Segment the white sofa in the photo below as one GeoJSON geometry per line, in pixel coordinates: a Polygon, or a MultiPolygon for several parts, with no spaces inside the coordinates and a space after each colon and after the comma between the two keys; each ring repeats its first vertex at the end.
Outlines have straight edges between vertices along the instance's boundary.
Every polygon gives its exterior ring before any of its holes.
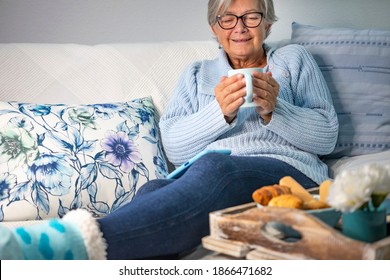
{"type": "MultiPolygon", "coordinates": [[[[74,105],[86,104],[126,102],[145,97],[151,97],[155,108],[155,116],[156,120],[164,109],[183,68],[194,60],[214,58],[218,50],[218,45],[212,41],[203,42],[168,42],[149,44],[113,44],[101,45],[53,44],[0,44],[0,102],[0,121],[3,130],[0,134],[5,135],[4,127],[8,125],[11,119],[27,117],[21,113],[8,113],[14,110],[18,111],[19,104],[8,105],[7,101],[15,101],[39,104],[68,104],[64,108],[70,108],[74,105]]],[[[0,164],[0,182],[2,182],[0,209],[0,221],[7,225],[12,226],[22,223],[64,215],[70,208],[81,207],[90,208],[91,200],[96,200],[92,210],[98,216],[104,215],[130,200],[141,185],[148,179],[165,176],[172,167],[166,163],[161,150],[161,143],[153,143],[159,139],[157,124],[149,122],[144,125],[132,119],[134,116],[120,118],[119,113],[116,119],[110,117],[108,123],[98,116],[96,121],[101,131],[89,129],[85,126],[86,130],[91,132],[89,136],[82,134],[84,140],[94,141],[94,137],[100,141],[104,138],[104,134],[123,121],[132,129],[138,129],[139,133],[134,141],[139,148],[144,166],[137,166],[137,178],[125,177],[129,174],[110,164],[111,172],[122,173],[113,180],[103,180],[104,171],[99,167],[98,177],[93,184],[81,186],[84,190],[78,190],[78,183],[83,180],[79,175],[83,169],[75,167],[72,176],[62,175],[61,179],[70,183],[62,190],[37,187],[35,194],[33,183],[18,187],[27,181],[43,182],[36,178],[45,174],[28,175],[25,168],[32,166],[23,161],[10,165],[11,156],[4,158],[8,149],[3,138],[0,149],[3,159],[0,164]],[[154,162],[156,156],[163,162],[159,171],[154,162]],[[152,135],[155,128],[157,135],[152,135]],[[133,121],[133,126],[127,124],[133,121]],[[150,141],[144,141],[147,136],[150,141]],[[150,140],[151,136],[157,140],[150,140]]],[[[52,122],[49,126],[54,128],[61,118],[54,119],[52,115],[37,116],[32,112],[27,118],[34,129],[26,128],[30,135],[39,134],[45,139],[39,149],[41,154],[46,153],[50,149],[53,154],[70,154],[71,150],[66,151],[58,141],[73,142],[69,138],[59,140],[58,135],[49,138],[42,123],[38,124],[40,117],[45,118],[45,123],[52,122]]],[[[132,103],[130,108],[120,108],[127,110],[127,114],[137,115],[132,103]]],[[[146,102],[140,106],[149,109],[143,112],[148,114],[153,106],[146,102]]],[[[80,165],[97,162],[80,159],[80,165]]],[[[97,153],[84,150],[84,154],[96,156],[97,153]]],[[[69,156],[65,157],[68,162],[75,161],[69,156]]],[[[51,113],[56,109],[50,107],[51,113]]]]}
{"type": "MultiPolygon", "coordinates": [[[[0,44],[0,129],[7,125],[20,126],[22,120],[18,117],[22,110],[34,127],[27,128],[39,147],[56,153],[64,152],[66,139],[48,133],[42,130],[49,121],[45,112],[34,110],[25,103],[21,108],[18,102],[38,104],[66,104],[51,108],[51,113],[68,114],[69,126],[73,125],[71,118],[72,111],[75,115],[81,104],[116,103],[122,111],[124,102],[150,96],[156,110],[156,118],[163,112],[183,68],[195,60],[215,58],[219,47],[215,41],[182,41],[178,42],[88,45],[66,44],[0,44]],[[8,101],[17,101],[10,105],[8,101]]],[[[341,113],[341,132],[350,134],[344,137],[357,140],[354,144],[340,144],[333,155],[323,159],[329,164],[331,177],[335,176],[340,170],[371,162],[390,164],[390,123],[388,114],[390,107],[388,70],[389,61],[390,32],[376,33],[346,29],[317,29],[296,24],[292,42],[304,45],[313,53],[330,84],[331,91],[334,96],[340,91],[347,90],[354,84],[354,89],[373,87],[376,92],[371,105],[378,105],[382,111],[369,117],[363,127],[357,122],[361,119],[341,113]],[[378,85],[373,84],[369,81],[353,84],[354,73],[349,73],[346,82],[332,81],[339,75],[337,68],[336,76],[329,75],[329,65],[321,65],[323,59],[342,61],[341,55],[354,56],[348,63],[358,61],[362,58],[359,52],[353,54],[350,49],[339,50],[338,45],[343,36],[367,42],[374,38],[376,49],[370,55],[370,60],[387,65],[384,70],[379,66],[369,73],[380,75],[378,85]],[[329,47],[328,43],[316,44],[314,40],[333,40],[329,47]],[[356,135],[363,129],[367,129],[368,135],[356,135]],[[326,50],[331,49],[334,53],[322,53],[326,50]],[[370,144],[357,144],[366,141],[370,144]]],[[[45,189],[38,185],[30,184],[32,179],[39,183],[50,177],[37,179],[38,175],[26,170],[27,166],[31,169],[28,157],[32,154],[23,154],[24,158],[13,164],[12,169],[4,162],[4,156],[7,152],[5,144],[0,142],[0,160],[0,221],[10,226],[35,220],[59,216],[76,207],[86,207],[98,216],[106,214],[130,200],[140,185],[148,178],[163,177],[168,170],[164,161],[157,132],[151,130],[151,123],[143,124],[139,117],[128,116],[132,124],[131,129],[138,128],[137,145],[146,166],[137,165],[135,174],[127,173],[118,165],[118,172],[108,167],[107,162],[99,161],[98,170],[92,171],[93,165],[88,165],[88,161],[82,163],[77,172],[60,174],[67,183],[66,192],[56,189],[45,189]],[[97,179],[91,183],[88,175],[80,176],[81,172],[96,172],[97,179]],[[110,179],[110,187],[98,178],[110,179]],[[92,169],[81,169],[87,165],[92,169]],[[123,182],[124,174],[129,175],[123,182]],[[150,139],[152,133],[155,140],[150,139]]],[[[150,114],[153,106],[144,100],[129,104],[132,111],[146,104],[150,114]]],[[[104,123],[102,116],[96,125],[109,130],[124,122],[104,123]]],[[[61,125],[64,132],[65,123],[51,119],[50,128],[61,125]]],[[[335,100],[338,106],[349,104],[353,98],[345,101],[335,100]]],[[[99,134],[96,139],[101,144],[105,136],[99,134]]],[[[99,153],[94,153],[95,164],[99,153]]],[[[72,139],[74,145],[81,139],[72,139]]],[[[92,156],[87,149],[83,146],[88,156],[92,156]]],[[[352,48],[352,52],[362,48],[359,42],[359,49],[352,48]]],[[[94,139],[88,138],[91,146],[94,139]]],[[[356,73],[364,71],[354,69],[356,73]]],[[[68,156],[68,163],[73,160],[68,156]]],[[[99,110],[94,107],[95,113],[99,110]]]]}

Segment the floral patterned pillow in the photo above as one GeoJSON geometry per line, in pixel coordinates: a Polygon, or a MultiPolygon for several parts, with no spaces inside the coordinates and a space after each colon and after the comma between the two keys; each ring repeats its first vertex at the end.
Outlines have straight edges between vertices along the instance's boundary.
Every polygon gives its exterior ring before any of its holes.
{"type": "Polygon", "coordinates": [[[62,216],[72,209],[85,208],[97,216],[103,216],[131,201],[138,189],[146,182],[152,179],[165,177],[167,173],[167,165],[164,156],[158,128],[158,116],[150,97],[123,103],[97,104],[85,105],[37,104],[10,102],[0,102],[0,221],[13,221],[43,219],[62,216]]]}

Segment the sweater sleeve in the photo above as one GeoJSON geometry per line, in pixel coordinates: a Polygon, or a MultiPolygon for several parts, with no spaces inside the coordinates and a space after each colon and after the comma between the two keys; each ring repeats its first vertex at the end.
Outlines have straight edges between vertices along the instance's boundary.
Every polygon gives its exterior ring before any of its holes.
{"type": "Polygon", "coordinates": [[[160,121],[160,128],[165,151],[169,160],[177,166],[183,163],[204,149],[209,144],[215,141],[222,134],[231,129],[232,125],[227,124],[224,118],[221,108],[215,99],[214,92],[204,93],[198,92],[197,75],[199,63],[192,64],[184,71],[179,80],[171,100],[165,112],[160,121]]]}
{"type": "Polygon", "coordinates": [[[292,101],[278,97],[277,104],[272,119],[267,128],[275,133],[288,140],[291,144],[300,149],[318,155],[324,155],[332,152],[336,143],[338,132],[338,123],[337,116],[335,112],[329,90],[319,68],[311,54],[302,47],[297,45],[292,45],[287,48],[290,51],[281,54],[283,60],[287,61],[289,72],[291,76],[290,85],[293,95],[292,101]],[[288,58],[283,56],[288,54],[288,58]]]}

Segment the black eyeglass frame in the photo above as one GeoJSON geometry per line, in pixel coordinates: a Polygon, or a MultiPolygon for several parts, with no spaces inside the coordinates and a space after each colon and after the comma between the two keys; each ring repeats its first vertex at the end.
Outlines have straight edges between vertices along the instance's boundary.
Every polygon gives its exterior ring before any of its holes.
{"type": "Polygon", "coordinates": [[[237,25],[240,18],[242,22],[245,27],[250,28],[255,28],[259,26],[262,22],[264,17],[264,14],[261,12],[248,12],[250,13],[246,13],[240,16],[239,16],[232,14],[218,15],[216,18],[218,23],[221,28],[225,30],[229,30],[234,29],[237,25]],[[250,15],[251,14],[259,14],[261,17],[260,22],[255,26],[248,26],[245,22],[244,18],[248,15],[250,15]],[[223,16],[228,16],[226,15],[233,16],[236,18],[236,22],[233,27],[226,28],[221,25],[220,20],[223,16]]]}

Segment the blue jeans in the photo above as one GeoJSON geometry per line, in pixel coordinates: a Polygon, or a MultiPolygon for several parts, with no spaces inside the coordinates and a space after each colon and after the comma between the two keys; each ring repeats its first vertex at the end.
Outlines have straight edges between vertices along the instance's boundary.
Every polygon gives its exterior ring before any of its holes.
{"type": "Polygon", "coordinates": [[[221,209],[250,202],[252,202],[252,193],[261,186],[270,185],[278,183],[279,179],[285,176],[291,176],[306,188],[317,186],[316,183],[291,166],[281,161],[265,157],[247,157],[231,156],[215,153],[205,155],[192,165],[183,176],[175,180],[160,179],[150,181],[143,186],[132,201],[109,215],[98,220],[104,237],[108,244],[108,259],[141,259],[167,256],[190,250],[200,244],[201,238],[209,234],[209,213],[221,209]]]}

